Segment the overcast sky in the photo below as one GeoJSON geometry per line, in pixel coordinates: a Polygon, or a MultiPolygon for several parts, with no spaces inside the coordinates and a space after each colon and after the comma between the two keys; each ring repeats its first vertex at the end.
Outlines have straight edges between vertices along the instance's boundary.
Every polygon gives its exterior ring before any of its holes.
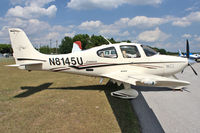
{"type": "Polygon", "coordinates": [[[200,51],[200,0],[0,0],[0,43],[10,43],[7,29],[10,27],[22,28],[26,32],[32,43],[36,46],[49,44],[49,40],[51,40],[54,46],[57,39],[59,43],[64,36],[73,36],[80,33],[83,34],[87,33],[88,34],[102,35],[108,38],[112,37],[116,40],[131,40],[131,41],[166,49],[170,51],[176,51],[180,49],[185,51],[185,41],[187,37],[190,42],[190,47],[192,52],[200,51]]]}

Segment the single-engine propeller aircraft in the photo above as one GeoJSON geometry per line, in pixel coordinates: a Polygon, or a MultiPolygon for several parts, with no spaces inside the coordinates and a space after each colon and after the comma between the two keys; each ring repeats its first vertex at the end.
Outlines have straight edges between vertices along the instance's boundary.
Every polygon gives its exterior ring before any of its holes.
{"type": "Polygon", "coordinates": [[[146,46],[140,44],[134,43],[125,43],[125,42],[114,44],[104,45],[81,51],[80,46],[75,46],[76,51],[68,54],[53,55],[49,55],[43,54],[34,49],[34,48],[23,30],[16,28],[10,28],[9,32],[11,43],[14,53],[13,53],[16,63],[16,64],[8,66],[13,66],[30,71],[35,70],[40,70],[56,72],[65,72],[86,75],[90,76],[94,76],[110,78],[112,82],[116,83],[119,85],[124,84],[124,89],[117,91],[111,93],[111,95],[119,98],[130,99],[138,97],[138,92],[134,89],[131,88],[131,85],[138,86],[168,87],[175,89],[180,89],[190,84],[189,82],[180,80],[176,78],[175,74],[183,70],[185,67],[190,66],[193,70],[196,73],[191,64],[195,62],[187,58],[175,57],[173,56],[161,55],[157,53],[153,50],[146,46]]]}
{"type": "Polygon", "coordinates": [[[194,54],[190,53],[189,46],[189,42],[190,41],[186,40],[186,53],[184,54],[183,55],[180,49],[179,52],[179,56],[181,57],[193,59],[193,60],[198,61],[199,58],[200,60],[200,55],[198,54],[194,54]]]}

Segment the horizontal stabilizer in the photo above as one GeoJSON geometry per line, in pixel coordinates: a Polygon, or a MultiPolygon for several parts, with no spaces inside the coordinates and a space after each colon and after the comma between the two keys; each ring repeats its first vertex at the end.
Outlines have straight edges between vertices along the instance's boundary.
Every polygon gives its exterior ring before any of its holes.
{"type": "Polygon", "coordinates": [[[5,66],[14,67],[27,66],[35,65],[39,65],[43,63],[40,62],[35,62],[31,63],[17,64],[7,65],[5,66]]]}
{"type": "Polygon", "coordinates": [[[133,99],[137,97],[138,96],[138,92],[136,90],[132,89],[122,89],[124,90],[114,91],[116,92],[111,92],[111,96],[112,96],[124,99],[133,99]]]}

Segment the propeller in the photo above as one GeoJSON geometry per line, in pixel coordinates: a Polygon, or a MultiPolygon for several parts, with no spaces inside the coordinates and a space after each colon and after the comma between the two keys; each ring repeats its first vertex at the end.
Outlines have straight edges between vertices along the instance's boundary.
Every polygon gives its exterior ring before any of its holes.
{"type": "Polygon", "coordinates": [[[189,42],[187,38],[186,43],[186,56],[189,60],[189,52],[190,54],[189,47],[189,42]]]}
{"type": "MultiPolygon", "coordinates": [[[[190,66],[190,67],[193,71],[195,74],[196,75],[198,76],[197,72],[195,70],[192,66],[192,64],[196,63],[196,61],[192,60],[188,57],[190,57],[189,53],[190,54],[189,46],[189,42],[187,38],[186,43],[186,56],[188,60],[188,66],[190,66]]],[[[181,73],[183,73],[184,70],[183,69],[181,73]]]]}
{"type": "Polygon", "coordinates": [[[195,70],[192,66],[192,65],[188,63],[188,67],[189,65],[195,74],[196,75],[198,76],[197,72],[195,70]]]}

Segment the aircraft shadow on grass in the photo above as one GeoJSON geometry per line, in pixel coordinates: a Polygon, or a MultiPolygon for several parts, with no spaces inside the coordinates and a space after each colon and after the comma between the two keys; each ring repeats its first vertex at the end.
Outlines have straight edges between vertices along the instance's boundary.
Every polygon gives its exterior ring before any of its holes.
{"type": "MultiPolygon", "coordinates": [[[[20,88],[23,90],[27,90],[13,97],[18,98],[22,98],[27,97],[34,94],[44,90],[52,89],[67,90],[95,90],[104,91],[110,105],[112,109],[117,121],[122,133],[131,132],[135,130],[136,130],[134,126],[138,120],[137,121],[137,116],[134,116],[135,113],[133,113],[135,109],[133,109],[133,103],[138,103],[142,101],[142,104],[139,105],[143,107],[142,108],[146,110],[150,110],[151,114],[150,113],[151,118],[150,119],[152,120],[158,125],[157,128],[159,127],[162,132],[163,130],[156,116],[145,100],[145,99],[142,94],[141,91],[172,91],[172,89],[166,88],[143,87],[139,87],[132,86],[132,88],[136,89],[139,91],[139,95],[138,98],[131,100],[133,101],[128,100],[124,100],[113,97],[110,94],[111,92],[122,89],[122,86],[118,86],[109,82],[105,85],[95,85],[87,86],[67,87],[58,87],[60,88],[53,87],[49,87],[54,83],[50,82],[52,83],[45,83],[35,87],[31,86],[25,86],[20,88]],[[130,116],[128,120],[126,116],[130,116]]],[[[154,127],[151,128],[154,129],[154,127]]]]}
{"type": "MultiPolygon", "coordinates": [[[[28,90],[26,91],[21,93],[13,97],[18,98],[20,98],[29,96],[41,91],[49,89],[54,89],[67,90],[96,90],[105,91],[106,89],[105,90],[105,85],[97,85],[85,86],[68,87],[61,87],[55,88],[57,87],[52,88],[52,87],[50,88],[50,87],[53,83],[52,82],[48,83],[45,83],[35,87],[31,86],[24,86],[20,88],[23,90],[28,90]]],[[[169,88],[159,87],[152,87],[136,86],[132,86],[132,88],[137,90],[140,91],[171,91],[173,90],[169,88]]],[[[122,86],[118,87],[118,86],[109,82],[106,85],[106,86],[110,86],[111,84],[111,89],[107,89],[111,91],[109,92],[116,90],[122,89],[122,86]]]]}

